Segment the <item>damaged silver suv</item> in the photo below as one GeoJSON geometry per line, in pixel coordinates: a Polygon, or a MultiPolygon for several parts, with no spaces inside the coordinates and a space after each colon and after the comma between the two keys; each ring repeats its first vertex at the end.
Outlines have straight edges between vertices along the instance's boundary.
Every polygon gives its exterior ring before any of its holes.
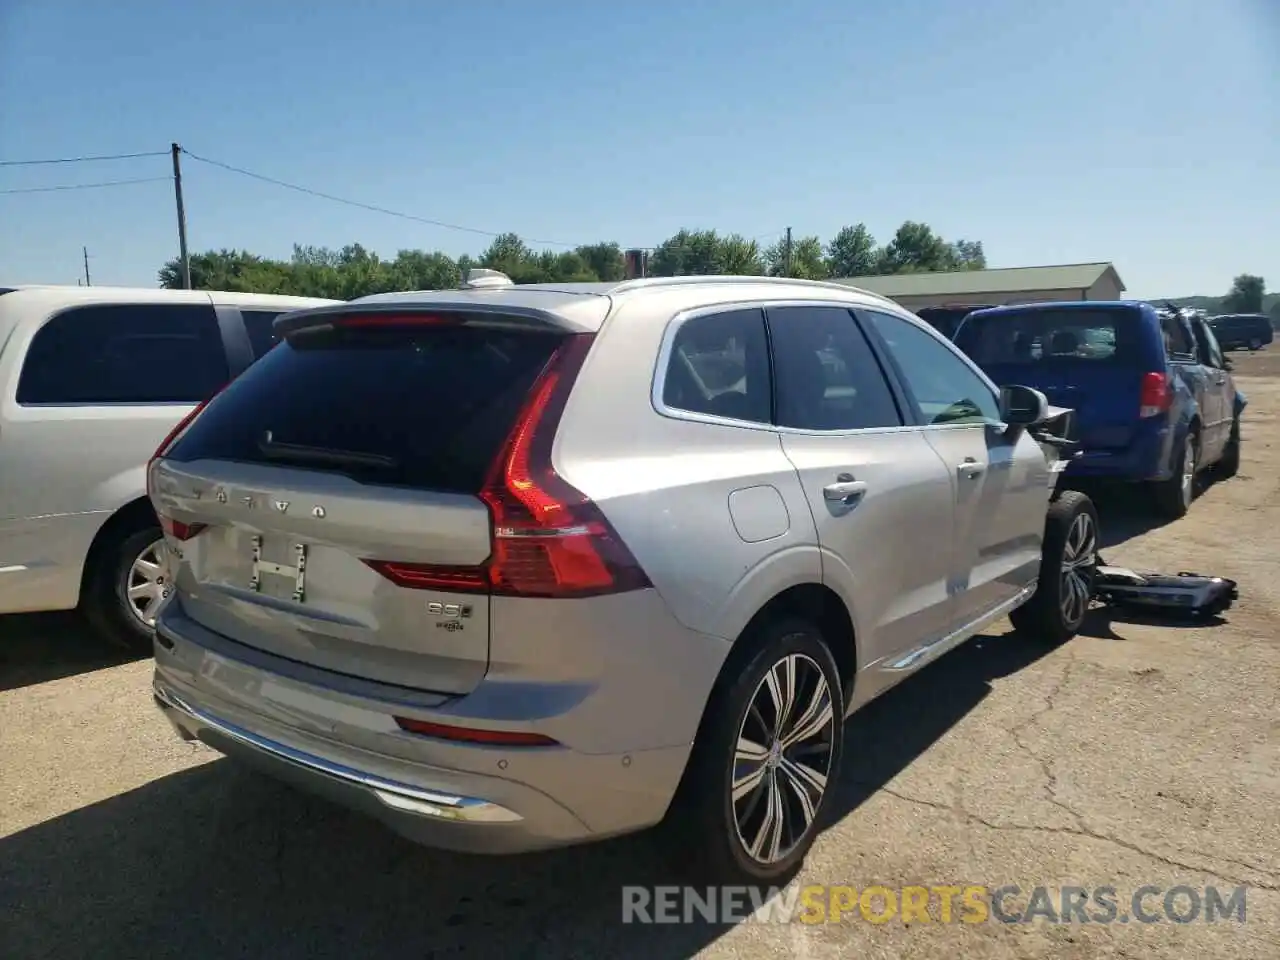
{"type": "Polygon", "coordinates": [[[845,716],[1007,613],[1026,633],[1063,640],[1079,627],[1090,590],[1097,516],[1077,493],[1052,498],[1051,467],[1029,428],[1049,415],[1043,395],[1021,387],[1001,391],[945,339],[888,299],[842,285],[749,277],[692,277],[581,285],[519,285],[481,270],[461,289],[377,296],[286,315],[275,323],[281,343],[173,431],[149,466],[149,492],[166,534],[174,587],[157,620],[155,698],[180,732],[373,815],[422,843],[475,852],[516,852],[599,839],[669,822],[684,839],[683,851],[730,875],[767,883],[796,868],[813,841],[839,771],[845,716]]]}

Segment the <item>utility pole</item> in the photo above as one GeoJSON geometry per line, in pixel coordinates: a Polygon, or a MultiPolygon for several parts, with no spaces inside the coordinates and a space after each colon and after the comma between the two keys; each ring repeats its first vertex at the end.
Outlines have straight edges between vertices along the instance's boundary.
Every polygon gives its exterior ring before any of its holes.
{"type": "Polygon", "coordinates": [[[84,267],[84,285],[87,286],[91,285],[89,266],[89,256],[87,252],[87,247],[82,247],[84,267]]]}
{"type": "Polygon", "coordinates": [[[789,225],[785,230],[786,235],[785,240],[785,276],[790,277],[793,275],[792,240],[792,229],[789,225]]]}
{"type": "Polygon", "coordinates": [[[189,256],[187,242],[185,213],[183,199],[180,160],[181,148],[179,144],[175,142],[171,144],[171,149],[178,229],[184,289],[192,289],[189,256]]]}

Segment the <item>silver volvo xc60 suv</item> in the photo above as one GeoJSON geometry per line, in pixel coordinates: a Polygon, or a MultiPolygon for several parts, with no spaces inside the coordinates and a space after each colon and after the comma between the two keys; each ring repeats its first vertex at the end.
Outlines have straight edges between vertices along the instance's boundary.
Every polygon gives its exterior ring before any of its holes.
{"type": "Polygon", "coordinates": [[[1027,428],[1047,416],[1043,395],[1017,387],[1002,392],[945,339],[891,301],[844,285],[742,277],[651,279],[611,284],[525,285],[479,270],[460,289],[377,296],[286,315],[276,322],[282,342],[176,428],[148,466],[149,492],[165,532],[173,588],[158,617],[154,697],[180,733],[379,817],[407,836],[432,845],[475,852],[516,852],[606,838],[664,822],[697,839],[682,848],[719,872],[764,883],[795,869],[814,840],[839,770],[845,716],[1005,614],[1026,634],[1064,640],[1080,626],[1091,582],[1097,516],[1079,494],[1054,495],[1048,460],[1027,428]]]}

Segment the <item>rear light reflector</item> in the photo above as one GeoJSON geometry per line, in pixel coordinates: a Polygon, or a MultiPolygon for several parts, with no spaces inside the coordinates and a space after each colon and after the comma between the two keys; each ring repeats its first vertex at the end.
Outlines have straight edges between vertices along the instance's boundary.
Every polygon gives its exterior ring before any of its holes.
{"type": "Polygon", "coordinates": [[[568,336],[541,373],[491,469],[479,497],[490,509],[493,528],[492,552],[485,564],[464,568],[370,560],[364,562],[399,586],[458,592],[486,592],[494,595],[551,598],[588,597],[648,588],[652,583],[598,507],[555,472],[551,462],[551,446],[570,390],[593,342],[590,334],[568,336]]]}
{"type": "Polygon", "coordinates": [[[160,516],[160,522],[164,533],[180,541],[186,541],[192,539],[208,526],[203,523],[188,523],[176,520],[166,516],[160,516]]]}
{"type": "Polygon", "coordinates": [[[1153,417],[1167,412],[1172,405],[1172,391],[1167,375],[1160,372],[1148,372],[1143,375],[1140,391],[1140,418],[1146,418],[1153,417]]]}
{"type": "Polygon", "coordinates": [[[490,585],[484,567],[455,567],[440,565],[405,563],[365,559],[365,564],[398,586],[417,589],[432,589],[445,591],[466,592],[486,591],[490,585]]]}
{"type": "Polygon", "coordinates": [[[463,743],[499,746],[528,747],[543,747],[560,746],[559,742],[545,735],[522,731],[499,731],[455,726],[395,716],[395,722],[403,731],[423,736],[463,743]]]}

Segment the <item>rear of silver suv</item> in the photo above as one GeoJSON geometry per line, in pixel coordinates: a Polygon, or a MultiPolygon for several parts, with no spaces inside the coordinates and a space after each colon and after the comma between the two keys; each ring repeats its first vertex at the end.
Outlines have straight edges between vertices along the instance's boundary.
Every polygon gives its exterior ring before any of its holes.
{"type": "Polygon", "coordinates": [[[1032,631],[1065,640],[1080,625],[1089,592],[1097,520],[1085,498],[1067,493],[1046,512],[1052,480],[1041,448],[1024,427],[1047,416],[1044,396],[1024,388],[1003,394],[947,340],[888,300],[836,285],[744,278],[689,278],[569,288],[511,286],[384,296],[287,315],[275,325],[283,341],[175,430],[148,467],[149,492],[168,540],[173,590],[157,620],[155,697],[180,731],[379,817],[427,844],[474,851],[520,851],[597,839],[667,822],[684,857],[757,882],[778,880],[801,862],[832,800],[847,714],[1009,612],[1032,631]]]}
{"type": "Polygon", "coordinates": [[[661,820],[683,768],[702,706],[681,689],[705,697],[727,650],[726,642],[688,630],[673,619],[601,509],[557,474],[550,455],[558,419],[611,301],[601,296],[546,292],[521,296],[455,293],[435,307],[370,302],[294,315],[277,326],[286,341],[175,430],[149,468],[150,492],[173,552],[175,592],[157,622],[155,695],[183,732],[373,813],[426,843],[477,851],[526,850],[632,830],[661,820]]]}

